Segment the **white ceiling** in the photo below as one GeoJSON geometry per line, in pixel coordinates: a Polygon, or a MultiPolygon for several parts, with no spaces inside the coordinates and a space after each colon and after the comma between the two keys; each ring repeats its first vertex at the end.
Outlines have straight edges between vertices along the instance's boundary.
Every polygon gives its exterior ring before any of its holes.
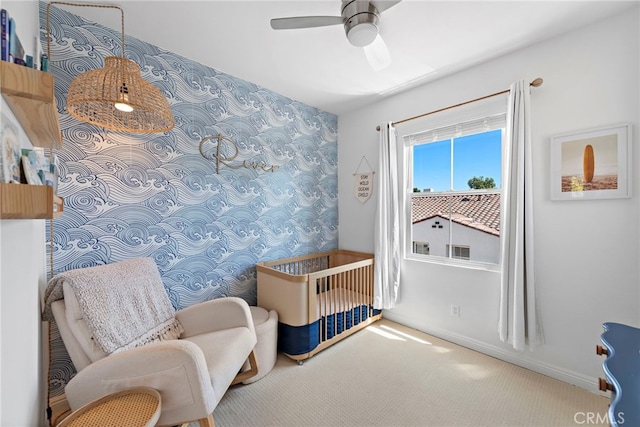
{"type": "MultiPolygon", "coordinates": [[[[425,83],[495,57],[618,13],[639,3],[635,1],[433,1],[404,0],[382,13],[380,32],[391,53],[392,65],[376,73],[368,63],[362,50],[349,44],[341,25],[295,30],[272,30],[269,19],[279,17],[321,15],[340,16],[341,0],[307,1],[179,1],[124,1],[118,2],[94,2],[101,4],[116,4],[124,9],[126,34],[307,104],[335,114],[340,114],[417,85],[425,83]]],[[[60,5],[63,9],[112,28],[120,29],[120,14],[110,9],[72,7],[60,5]]]]}

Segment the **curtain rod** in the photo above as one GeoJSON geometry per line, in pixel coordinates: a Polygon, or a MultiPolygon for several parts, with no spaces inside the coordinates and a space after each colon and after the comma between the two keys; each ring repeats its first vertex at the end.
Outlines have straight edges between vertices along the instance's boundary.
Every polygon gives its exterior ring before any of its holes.
{"type": "MultiPolygon", "coordinates": [[[[416,116],[400,120],[392,123],[392,127],[393,126],[427,116],[433,114],[455,108],[468,104],[479,101],[489,98],[507,93],[511,90],[507,89],[471,100],[447,107],[436,110],[416,116]]],[[[530,86],[537,87],[541,86],[543,83],[543,78],[535,78],[530,84],[530,86]]],[[[379,124],[376,128],[377,131],[380,131],[380,127],[379,124]]]]}

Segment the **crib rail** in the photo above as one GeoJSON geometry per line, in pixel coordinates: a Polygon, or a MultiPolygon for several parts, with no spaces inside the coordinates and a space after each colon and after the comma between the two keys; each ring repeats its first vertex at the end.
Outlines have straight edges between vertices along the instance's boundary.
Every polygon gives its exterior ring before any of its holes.
{"type": "MultiPolygon", "coordinates": [[[[283,273],[287,276],[305,276],[309,274],[363,260],[373,260],[373,254],[344,250],[335,250],[278,260],[261,262],[257,264],[258,267],[267,268],[277,272],[283,273]]],[[[308,277],[303,277],[300,281],[306,281],[308,277]]]]}
{"type": "Polygon", "coordinates": [[[270,267],[275,270],[292,275],[304,275],[322,270],[328,269],[330,264],[330,256],[329,254],[321,256],[315,256],[311,258],[296,259],[279,264],[270,267]]]}

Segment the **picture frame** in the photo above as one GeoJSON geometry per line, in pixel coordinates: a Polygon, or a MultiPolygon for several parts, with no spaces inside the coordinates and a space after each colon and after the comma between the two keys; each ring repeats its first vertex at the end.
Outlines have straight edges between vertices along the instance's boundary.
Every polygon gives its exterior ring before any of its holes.
{"type": "Polygon", "coordinates": [[[25,177],[26,183],[32,185],[42,185],[42,182],[37,172],[33,167],[28,157],[23,155],[22,158],[22,164],[23,170],[25,177]]]}
{"type": "Polygon", "coordinates": [[[3,182],[8,183],[21,183],[20,165],[21,159],[21,147],[17,125],[10,120],[4,113],[1,113],[0,120],[0,162],[2,169],[3,182]]]}
{"type": "Polygon", "coordinates": [[[631,197],[632,139],[632,128],[630,123],[624,123],[557,135],[550,138],[551,200],[555,201],[568,200],[585,200],[627,198],[631,197]]]}

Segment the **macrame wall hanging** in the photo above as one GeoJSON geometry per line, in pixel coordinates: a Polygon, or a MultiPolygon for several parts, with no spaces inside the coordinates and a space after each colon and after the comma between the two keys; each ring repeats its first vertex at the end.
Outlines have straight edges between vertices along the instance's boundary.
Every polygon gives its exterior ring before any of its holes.
{"type": "Polygon", "coordinates": [[[372,169],[370,165],[365,156],[363,156],[354,174],[354,195],[361,203],[365,203],[370,197],[372,193],[373,189],[373,178],[375,173],[372,169]],[[361,166],[363,161],[364,161],[369,168],[369,172],[359,172],[361,166]]]}

